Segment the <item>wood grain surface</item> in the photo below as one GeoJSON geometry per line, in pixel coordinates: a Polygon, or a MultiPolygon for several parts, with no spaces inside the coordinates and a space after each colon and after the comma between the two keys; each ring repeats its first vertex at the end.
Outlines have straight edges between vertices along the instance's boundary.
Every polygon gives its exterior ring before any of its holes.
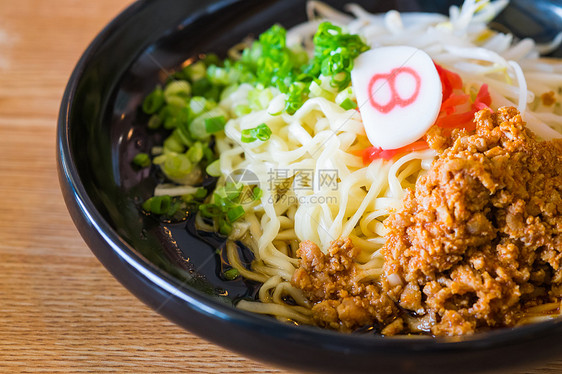
{"type": "MultiPolygon", "coordinates": [[[[281,371],[247,359],[195,336],[168,321],[135,298],[108,273],[91,253],[79,235],[68,214],[59,189],[55,161],[55,137],[58,109],[66,82],[75,63],[88,44],[108,21],[129,4],[131,0],[0,0],[0,373],[29,372],[96,372],[277,373],[281,371]]],[[[562,372],[562,362],[556,362],[526,373],[541,374],[562,372]]]]}

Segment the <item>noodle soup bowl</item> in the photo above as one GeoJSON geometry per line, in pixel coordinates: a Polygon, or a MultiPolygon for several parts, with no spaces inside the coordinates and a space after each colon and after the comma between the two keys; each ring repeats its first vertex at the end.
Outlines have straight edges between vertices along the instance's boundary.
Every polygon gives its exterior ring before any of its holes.
{"type": "MultiPolygon", "coordinates": [[[[187,60],[196,58],[202,53],[214,52],[224,55],[228,48],[249,35],[256,35],[275,23],[289,27],[305,20],[305,3],[294,0],[281,1],[263,0],[245,1],[141,0],[134,3],[110,23],[95,39],[84,53],[72,74],[62,101],[57,136],[59,177],[66,204],[83,238],[100,261],[120,282],[141,300],[171,320],[197,335],[252,358],[283,367],[316,372],[438,373],[468,373],[505,370],[529,365],[559,356],[562,351],[562,321],[556,319],[519,327],[478,333],[474,335],[452,338],[436,338],[421,336],[389,338],[370,333],[345,334],[309,326],[297,326],[240,310],[234,306],[234,300],[254,296],[259,286],[254,282],[241,280],[229,281],[221,277],[223,262],[215,250],[221,243],[216,236],[198,234],[189,222],[171,223],[144,215],[139,204],[151,195],[158,178],[153,171],[135,169],[130,162],[138,151],[146,152],[163,139],[163,134],[146,131],[146,118],[139,109],[144,97],[171,72],[187,60]]],[[[520,1],[513,2],[495,21],[498,27],[511,29],[516,35],[532,37],[540,41],[551,40],[562,26],[562,3],[558,1],[520,1]]],[[[388,10],[446,12],[451,2],[413,0],[380,2],[359,1],[368,11],[376,13],[388,10]]],[[[337,0],[326,3],[342,8],[337,0]]]]}

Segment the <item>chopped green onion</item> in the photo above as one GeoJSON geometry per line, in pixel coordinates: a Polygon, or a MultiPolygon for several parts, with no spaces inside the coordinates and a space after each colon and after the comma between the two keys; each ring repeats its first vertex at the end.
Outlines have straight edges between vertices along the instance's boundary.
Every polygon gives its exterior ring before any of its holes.
{"type": "Polygon", "coordinates": [[[181,143],[187,147],[191,147],[193,146],[195,142],[191,136],[189,131],[185,123],[182,122],[174,131],[174,133],[172,133],[172,136],[175,136],[181,143]]]}
{"type": "Polygon", "coordinates": [[[221,208],[214,204],[202,204],[199,206],[199,210],[202,215],[203,216],[209,218],[213,218],[217,217],[222,213],[221,208]]]}
{"type": "Polygon", "coordinates": [[[142,208],[146,211],[151,213],[163,215],[164,214],[170,216],[174,214],[177,210],[179,208],[179,204],[172,204],[172,198],[168,195],[164,195],[160,196],[156,196],[152,197],[147,200],[142,204],[142,208]]]}
{"type": "Polygon", "coordinates": [[[196,139],[203,140],[207,140],[209,137],[209,133],[206,132],[204,120],[200,117],[196,117],[193,121],[189,123],[188,128],[191,135],[196,139]]]}
{"type": "Polygon", "coordinates": [[[190,123],[188,127],[191,134],[193,138],[201,140],[206,140],[211,136],[211,131],[215,132],[223,129],[227,119],[228,115],[225,110],[219,107],[215,107],[195,117],[190,123]],[[208,126],[209,131],[206,130],[208,126]]]}
{"type": "Polygon", "coordinates": [[[159,128],[162,124],[162,118],[157,114],[153,114],[150,118],[148,122],[147,127],[150,129],[155,129],[159,128]]]}
{"type": "Polygon", "coordinates": [[[240,117],[245,115],[251,113],[252,110],[251,109],[248,105],[244,105],[240,104],[242,105],[238,105],[234,108],[234,112],[237,117],[240,117]]]}
{"type": "Polygon", "coordinates": [[[191,116],[189,108],[185,106],[185,102],[181,106],[170,104],[164,107],[160,114],[164,119],[164,128],[169,129],[173,129],[189,122],[191,118],[191,116]]]}
{"type": "Polygon", "coordinates": [[[285,42],[286,34],[286,30],[282,27],[278,25],[273,25],[270,29],[266,31],[259,36],[259,41],[262,45],[266,45],[270,48],[277,49],[281,49],[285,48],[286,40],[285,42]]]}
{"type": "Polygon", "coordinates": [[[295,82],[289,86],[287,94],[289,95],[286,100],[285,109],[288,114],[293,114],[303,105],[304,101],[306,101],[308,93],[308,89],[304,83],[300,82],[295,82]]]}
{"type": "Polygon", "coordinates": [[[216,117],[208,118],[204,120],[205,128],[206,132],[210,134],[218,132],[224,130],[225,125],[226,121],[225,117],[221,115],[216,117]]]}
{"type": "Polygon", "coordinates": [[[241,141],[244,143],[249,143],[253,142],[258,139],[255,136],[253,129],[246,129],[241,131],[241,141]]]}
{"type": "Polygon", "coordinates": [[[271,129],[265,124],[263,123],[259,125],[258,124],[256,135],[257,139],[258,139],[262,141],[268,141],[272,133],[271,129]]]}
{"type": "Polygon", "coordinates": [[[203,150],[203,146],[201,142],[196,142],[187,150],[186,154],[190,161],[195,164],[202,160],[202,159],[204,155],[203,150]]]}
{"type": "Polygon", "coordinates": [[[333,75],[330,85],[337,88],[338,89],[342,89],[348,86],[351,81],[351,73],[346,71],[343,71],[333,75]]]}
{"type": "Polygon", "coordinates": [[[220,164],[220,159],[217,159],[207,166],[206,170],[207,174],[214,177],[218,177],[221,175],[220,164]]]}
{"type": "Polygon", "coordinates": [[[145,113],[149,114],[153,114],[157,112],[161,108],[164,103],[165,99],[164,98],[164,94],[161,88],[157,87],[144,99],[142,108],[145,113]]]}
{"type": "Polygon", "coordinates": [[[178,136],[174,136],[175,131],[173,134],[164,140],[163,145],[165,151],[179,153],[183,153],[185,149],[185,147],[181,140],[178,136]]]}
{"type": "Polygon", "coordinates": [[[353,60],[360,54],[369,49],[368,45],[364,43],[358,35],[348,34],[344,33],[341,27],[332,24],[328,22],[323,22],[319,26],[317,31],[313,38],[314,46],[315,44],[314,58],[311,62],[305,69],[305,73],[315,76],[319,73],[323,75],[332,77],[330,84],[340,90],[348,86],[350,82],[350,73],[353,68],[353,60]]]}
{"type": "Polygon", "coordinates": [[[190,101],[189,106],[192,112],[195,116],[197,116],[212,108],[215,104],[201,96],[195,96],[197,97],[193,97],[190,101]]]}
{"type": "Polygon", "coordinates": [[[172,106],[181,107],[185,106],[187,102],[185,98],[178,96],[171,96],[166,99],[167,104],[172,106]]]}
{"type": "Polygon", "coordinates": [[[234,201],[238,199],[244,187],[245,186],[241,183],[237,183],[227,182],[225,186],[225,187],[220,190],[221,194],[221,196],[224,195],[224,197],[231,201],[234,201]]]}
{"type": "Polygon", "coordinates": [[[241,141],[245,143],[249,143],[256,140],[267,141],[270,137],[272,133],[271,129],[264,123],[263,123],[254,128],[246,129],[241,131],[241,141]]]}
{"type": "Polygon", "coordinates": [[[194,97],[198,96],[207,98],[208,92],[212,90],[214,86],[213,86],[208,78],[204,77],[194,81],[192,85],[192,94],[194,97]]]}
{"type": "Polygon", "coordinates": [[[274,97],[271,89],[264,89],[259,87],[248,92],[248,98],[249,108],[253,110],[261,110],[267,108],[269,104],[274,97]]]}
{"type": "Polygon", "coordinates": [[[150,166],[151,164],[150,156],[148,154],[144,153],[138,153],[133,159],[132,161],[134,164],[143,168],[150,166]]]}
{"type": "Polygon", "coordinates": [[[352,100],[349,98],[348,98],[344,100],[340,105],[343,109],[348,110],[357,108],[357,104],[352,100]]]}
{"type": "Polygon", "coordinates": [[[243,217],[245,213],[244,208],[240,205],[238,205],[233,207],[227,211],[227,216],[228,220],[232,223],[243,217]]]}
{"type": "Polygon", "coordinates": [[[176,80],[178,81],[173,81],[167,84],[163,92],[166,102],[169,103],[175,98],[180,98],[184,104],[191,94],[191,87],[188,81],[182,80],[176,80]]]}
{"type": "Polygon", "coordinates": [[[192,82],[202,78],[206,75],[206,67],[204,62],[200,60],[199,60],[188,66],[184,68],[184,71],[186,75],[192,82]]]}
{"type": "Polygon", "coordinates": [[[328,100],[333,101],[335,97],[335,94],[325,89],[321,86],[315,81],[312,81],[309,87],[310,95],[312,97],[322,97],[328,100]]]}
{"type": "Polygon", "coordinates": [[[262,189],[258,187],[254,187],[253,192],[252,190],[253,199],[256,200],[260,200],[263,195],[263,191],[262,189]]]}
{"type": "Polygon", "coordinates": [[[219,207],[222,211],[226,211],[226,210],[231,204],[231,203],[226,197],[226,196],[223,189],[222,194],[218,193],[214,193],[213,196],[214,204],[219,207]]]}
{"type": "Polygon", "coordinates": [[[205,160],[208,163],[210,163],[215,160],[215,155],[212,149],[208,147],[203,147],[203,152],[205,160]]]}
{"type": "Polygon", "coordinates": [[[228,280],[233,280],[240,276],[240,274],[238,270],[234,268],[233,268],[226,270],[224,273],[224,277],[228,280]]]}
{"type": "Polygon", "coordinates": [[[207,71],[207,75],[212,84],[228,85],[229,81],[229,77],[227,69],[213,65],[212,65],[208,67],[207,71]]]}
{"type": "Polygon", "coordinates": [[[193,165],[186,155],[182,153],[169,152],[154,158],[153,163],[159,165],[160,165],[161,169],[167,177],[173,180],[180,180],[188,176],[193,170],[193,165]]]}
{"type": "Polygon", "coordinates": [[[207,191],[205,188],[198,188],[198,189],[193,196],[197,199],[202,199],[206,197],[208,192],[207,191]]]}
{"type": "Polygon", "coordinates": [[[218,224],[219,232],[224,235],[229,235],[232,230],[232,225],[225,219],[221,217],[220,217],[218,221],[218,224]]]}

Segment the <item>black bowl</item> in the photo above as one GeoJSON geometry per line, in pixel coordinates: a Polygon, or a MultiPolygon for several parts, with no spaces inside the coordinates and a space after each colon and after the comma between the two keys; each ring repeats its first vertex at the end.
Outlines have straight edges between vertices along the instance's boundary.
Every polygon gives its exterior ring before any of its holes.
{"type": "MultiPolygon", "coordinates": [[[[257,284],[241,280],[228,281],[220,277],[221,260],[215,250],[220,243],[212,236],[199,236],[189,222],[168,224],[142,214],[138,203],[149,196],[156,182],[153,173],[132,169],[130,161],[137,152],[149,150],[162,134],[148,134],[143,125],[147,120],[138,109],[143,97],[172,70],[188,58],[207,52],[225,53],[226,49],[249,34],[258,34],[277,21],[287,27],[305,20],[304,2],[299,0],[217,0],[204,2],[193,0],[141,0],[130,6],[103,30],[84,53],[72,74],[62,101],[57,138],[59,177],[66,204],[81,234],[96,256],[119,281],[144,302],[176,323],[209,340],[251,357],[281,366],[323,372],[435,373],[493,371],[526,365],[558,355],[562,352],[562,320],[555,320],[527,326],[488,332],[460,338],[392,338],[363,334],[343,334],[307,326],[291,326],[267,317],[248,313],[232,307],[234,299],[254,294],[257,284]]],[[[515,1],[495,20],[520,36],[530,36],[541,42],[552,39],[562,28],[562,1],[515,1]]],[[[451,1],[359,1],[371,12],[381,12],[394,8],[405,11],[436,11],[445,13],[451,1]]],[[[339,6],[338,1],[326,1],[339,6]]],[[[562,57],[560,48],[555,54],[562,57]]]]}

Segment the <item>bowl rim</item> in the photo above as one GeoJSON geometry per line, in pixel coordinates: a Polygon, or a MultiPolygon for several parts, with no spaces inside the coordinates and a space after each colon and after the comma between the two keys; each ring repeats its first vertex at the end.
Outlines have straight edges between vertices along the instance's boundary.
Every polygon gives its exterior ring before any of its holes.
{"type": "MultiPolygon", "coordinates": [[[[562,318],[549,320],[512,328],[505,328],[477,333],[473,335],[460,337],[428,337],[413,339],[402,336],[388,337],[370,334],[347,334],[311,326],[296,326],[278,321],[273,318],[244,311],[216,301],[203,293],[183,283],[150,262],[122,238],[104,218],[88,195],[81,181],[69,139],[70,121],[70,113],[73,106],[78,84],[83,76],[89,60],[121,25],[123,21],[133,16],[150,4],[154,0],[137,0],[119,13],[99,32],[80,57],[70,77],[62,98],[57,125],[57,161],[61,188],[63,184],[73,193],[70,199],[78,205],[82,217],[101,235],[111,251],[169,297],[178,299],[210,318],[227,320],[251,329],[266,331],[304,342],[323,341],[332,346],[338,351],[343,351],[346,346],[368,350],[397,351],[404,353],[411,351],[440,351],[447,352],[456,351],[479,350],[533,339],[549,331],[560,329],[562,325],[562,318]]],[[[244,0],[226,0],[225,4],[233,4],[244,0]]],[[[73,220],[77,224],[74,215],[73,220]]]]}

